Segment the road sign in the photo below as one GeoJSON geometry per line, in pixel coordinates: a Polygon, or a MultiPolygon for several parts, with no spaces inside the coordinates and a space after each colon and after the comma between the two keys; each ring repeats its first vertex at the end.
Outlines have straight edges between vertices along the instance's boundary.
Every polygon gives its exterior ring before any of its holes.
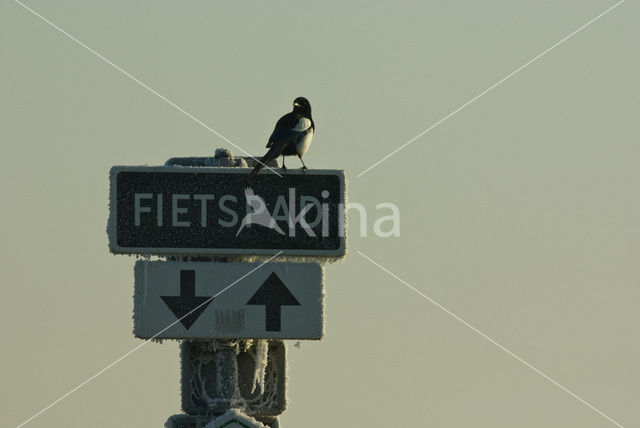
{"type": "Polygon", "coordinates": [[[180,167],[133,167],[115,166],[110,171],[110,214],[108,230],[110,249],[113,253],[140,254],[274,254],[282,250],[284,255],[341,256],[345,254],[344,222],[345,210],[345,184],[343,170],[308,170],[306,174],[296,171],[280,176],[267,171],[253,176],[248,168],[180,167]]]}
{"type": "Polygon", "coordinates": [[[246,416],[234,417],[234,414],[229,415],[225,414],[217,418],[213,421],[209,421],[211,417],[193,415],[179,414],[171,416],[165,424],[165,428],[209,428],[212,426],[215,428],[276,428],[279,426],[277,421],[272,422],[267,425],[261,423],[252,418],[245,420],[246,416]],[[225,422],[218,422],[220,419],[225,422]],[[222,419],[224,417],[228,417],[228,419],[222,419]],[[216,423],[216,425],[211,424],[216,423]]]}
{"type": "Polygon", "coordinates": [[[229,410],[223,415],[215,419],[205,426],[204,428],[268,428],[267,426],[248,416],[237,410],[229,410]]]}
{"type": "Polygon", "coordinates": [[[321,265],[312,263],[235,263],[156,261],[138,260],[135,265],[134,334],[140,338],[220,338],[322,339],[323,334],[323,269],[321,265]]]}

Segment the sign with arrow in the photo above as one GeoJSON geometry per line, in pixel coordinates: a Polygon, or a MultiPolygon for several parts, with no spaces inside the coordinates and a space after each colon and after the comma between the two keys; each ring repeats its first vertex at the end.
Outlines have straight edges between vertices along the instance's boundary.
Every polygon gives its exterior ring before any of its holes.
{"type": "Polygon", "coordinates": [[[134,334],[140,338],[169,338],[176,339],[199,338],[220,338],[322,339],[323,334],[323,305],[324,291],[322,266],[314,263],[237,263],[158,261],[138,260],[135,265],[134,334]]]}
{"type": "Polygon", "coordinates": [[[180,321],[185,328],[189,329],[211,302],[211,296],[207,296],[195,297],[195,270],[191,269],[180,270],[180,294],[177,296],[160,296],[168,307],[180,321]]]}
{"type": "Polygon", "coordinates": [[[251,176],[249,168],[238,168],[142,166],[136,167],[114,166],[110,173],[110,212],[108,228],[110,252],[130,254],[216,254],[228,255],[247,254],[274,254],[281,251],[283,255],[338,257],[345,254],[345,183],[343,170],[308,170],[305,175],[295,170],[281,176],[265,173],[251,176]]]}
{"type": "Polygon", "coordinates": [[[299,302],[285,285],[277,274],[273,271],[247,303],[247,305],[260,305],[265,306],[265,327],[266,331],[281,331],[281,307],[284,305],[291,305],[300,306],[299,302]]]}

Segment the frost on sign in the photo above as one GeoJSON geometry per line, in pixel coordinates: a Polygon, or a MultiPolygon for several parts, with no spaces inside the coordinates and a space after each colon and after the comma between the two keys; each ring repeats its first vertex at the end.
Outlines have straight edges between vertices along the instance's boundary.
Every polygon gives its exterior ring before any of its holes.
{"type": "Polygon", "coordinates": [[[274,174],[249,175],[250,170],[242,168],[180,167],[113,167],[110,174],[110,215],[108,228],[110,249],[113,253],[142,254],[274,254],[280,250],[285,255],[343,256],[345,252],[344,222],[345,216],[345,183],[343,170],[311,170],[307,174],[291,173],[280,177],[274,174]]]}
{"type": "Polygon", "coordinates": [[[223,349],[214,343],[202,341],[184,341],[181,345],[181,351],[183,364],[181,374],[182,409],[189,414],[207,414],[211,409],[225,411],[230,408],[241,408],[244,414],[257,418],[273,418],[282,413],[286,407],[286,347],[284,343],[276,341],[266,341],[240,340],[230,354],[235,356],[237,363],[237,372],[233,369],[220,371],[217,364],[219,360],[224,366],[225,354],[228,349],[223,349]]]}

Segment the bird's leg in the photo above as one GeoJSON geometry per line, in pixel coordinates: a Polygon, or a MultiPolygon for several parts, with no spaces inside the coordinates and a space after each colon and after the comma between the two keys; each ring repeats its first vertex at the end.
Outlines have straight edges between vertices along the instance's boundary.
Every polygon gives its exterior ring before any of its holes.
{"type": "Polygon", "coordinates": [[[302,158],[302,156],[298,155],[298,156],[301,161],[303,165],[301,169],[302,169],[303,173],[307,174],[306,173],[307,168],[302,158]]]}
{"type": "Polygon", "coordinates": [[[287,170],[287,169],[285,165],[285,157],[286,156],[282,155],[282,168],[286,174],[287,170]]]}

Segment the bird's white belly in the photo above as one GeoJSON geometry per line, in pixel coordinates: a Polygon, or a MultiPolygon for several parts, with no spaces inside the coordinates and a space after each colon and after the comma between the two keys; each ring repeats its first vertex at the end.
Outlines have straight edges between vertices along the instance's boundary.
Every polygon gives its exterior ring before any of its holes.
{"type": "Polygon", "coordinates": [[[311,129],[301,140],[296,143],[296,150],[299,155],[302,156],[305,154],[309,147],[311,143],[313,136],[313,129],[311,129]]]}

